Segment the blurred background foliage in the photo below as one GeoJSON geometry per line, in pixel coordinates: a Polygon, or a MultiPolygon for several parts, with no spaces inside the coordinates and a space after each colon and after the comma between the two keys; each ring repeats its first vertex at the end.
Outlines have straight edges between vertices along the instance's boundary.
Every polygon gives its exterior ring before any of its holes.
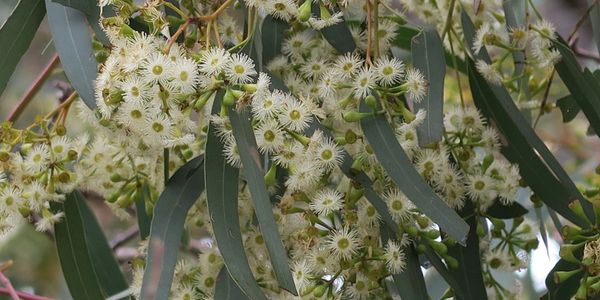
{"type": "MultiPolygon", "coordinates": [[[[56,298],[64,299],[70,297],[60,269],[55,247],[51,236],[37,232],[29,225],[24,225],[11,236],[2,239],[0,246],[0,261],[12,260],[14,264],[6,272],[16,289],[56,298]]],[[[586,136],[588,122],[581,114],[572,122],[563,125],[561,112],[554,108],[551,112],[544,114],[536,128],[537,132],[576,182],[600,181],[594,170],[600,162],[600,142],[596,136],[586,136]]],[[[20,97],[27,89],[55,52],[48,26],[44,19],[30,47],[21,60],[6,89],[0,97],[0,117],[4,120],[20,97]]],[[[516,273],[509,273],[500,275],[506,282],[519,281],[531,299],[540,297],[545,291],[544,278],[558,259],[558,243],[559,237],[544,209],[541,214],[541,220],[548,232],[549,242],[548,248],[540,241],[540,245],[531,258],[529,269],[516,273]]],[[[57,68],[15,125],[18,129],[24,127],[33,121],[36,115],[43,114],[57,104],[68,85],[61,69],[57,68]]],[[[549,1],[534,1],[544,15],[556,25],[559,34],[567,36],[588,6],[588,2],[584,0],[553,0],[549,1]]],[[[98,199],[89,202],[109,241],[114,242],[128,234],[135,220],[125,221],[119,219],[98,199]]],[[[581,31],[576,46],[581,53],[587,53],[591,58],[579,61],[596,69],[600,61],[591,34],[591,25],[585,24],[581,31]]],[[[426,270],[425,276],[431,296],[435,299],[440,297],[446,289],[445,281],[431,268],[426,270]]],[[[124,263],[123,269],[128,276],[129,266],[125,263],[137,255],[137,244],[133,241],[120,246],[117,250],[117,257],[124,263]]],[[[19,0],[1,0],[0,5],[0,24],[3,24],[19,0]]],[[[449,78],[446,87],[446,101],[456,101],[458,93],[456,81],[449,78]]],[[[554,101],[567,93],[563,86],[554,84],[550,92],[550,102],[554,101]]],[[[191,249],[201,249],[203,241],[191,238],[186,243],[191,249]]],[[[70,120],[67,128],[76,131],[82,131],[86,128],[79,128],[77,122],[70,120]]],[[[535,209],[531,209],[527,217],[535,222],[540,223],[535,209]]],[[[531,201],[520,201],[530,205],[531,201]]],[[[539,112],[534,111],[534,117],[539,112]]]]}

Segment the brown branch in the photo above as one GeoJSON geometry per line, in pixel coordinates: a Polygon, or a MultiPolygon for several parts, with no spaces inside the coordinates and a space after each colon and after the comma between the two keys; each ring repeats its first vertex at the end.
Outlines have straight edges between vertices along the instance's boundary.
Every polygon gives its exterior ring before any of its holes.
{"type": "Polygon", "coordinates": [[[59,59],[58,54],[54,54],[48,63],[32,84],[28,88],[26,92],[21,98],[18,103],[13,109],[8,116],[7,120],[14,123],[19,117],[26,107],[37,93],[43,84],[46,80],[51,74],[54,68],[58,65],[59,59]]]}
{"type": "MultiPolygon", "coordinates": [[[[0,281],[5,287],[7,291],[7,294],[10,295],[11,299],[14,300],[19,300],[19,297],[17,293],[11,283],[9,279],[0,271],[0,281]]],[[[11,264],[13,263],[9,261],[10,265],[11,264]]]]}
{"type": "Polygon", "coordinates": [[[123,245],[133,238],[139,233],[139,229],[137,225],[135,225],[122,232],[116,235],[114,239],[110,242],[111,248],[114,250],[119,247],[123,245]]]}

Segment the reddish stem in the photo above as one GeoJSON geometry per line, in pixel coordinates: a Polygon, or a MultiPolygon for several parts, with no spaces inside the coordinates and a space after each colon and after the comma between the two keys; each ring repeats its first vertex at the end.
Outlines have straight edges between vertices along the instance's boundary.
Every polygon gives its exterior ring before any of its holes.
{"type": "MultiPolygon", "coordinates": [[[[20,291],[16,291],[16,295],[20,298],[17,299],[30,300],[54,300],[54,299],[42,296],[35,295],[20,291]]],[[[10,294],[8,289],[0,287],[0,294],[10,295],[8,294],[10,294]]]]}
{"type": "Polygon", "coordinates": [[[54,54],[54,55],[50,60],[43,70],[29,87],[25,94],[21,98],[18,104],[13,109],[8,116],[7,120],[13,123],[17,120],[25,108],[30,102],[46,80],[51,74],[53,69],[58,65],[59,59],[58,54],[54,54]]]}
{"type": "Polygon", "coordinates": [[[9,279],[0,271],[0,281],[5,287],[7,291],[8,295],[10,295],[12,299],[13,300],[19,300],[19,297],[17,293],[11,283],[9,279]]]}

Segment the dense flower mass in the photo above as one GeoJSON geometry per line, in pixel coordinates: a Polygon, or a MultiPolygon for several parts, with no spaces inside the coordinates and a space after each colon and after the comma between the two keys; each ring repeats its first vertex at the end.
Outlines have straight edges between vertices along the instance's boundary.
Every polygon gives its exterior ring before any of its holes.
{"type": "MultiPolygon", "coordinates": [[[[459,264],[450,252],[459,243],[422,212],[418,202],[391,177],[362,128],[361,121],[383,116],[394,134],[388,142],[400,144],[416,172],[440,201],[474,223],[488,294],[507,299],[519,292],[495,280],[496,271],[514,271],[527,267],[528,252],[537,246],[536,226],[519,216],[509,223],[489,212],[491,208],[511,205],[531,192],[520,178],[519,167],[507,161],[500,152],[504,138],[462,94],[462,90],[444,97],[443,137],[426,146],[419,142],[421,129],[428,120],[430,93],[429,71],[418,67],[400,51],[399,32],[407,29],[403,15],[394,9],[392,1],[310,0],[184,1],[169,19],[161,12],[163,7],[172,9],[170,2],[153,0],[139,6],[123,0],[102,0],[99,6],[116,14],[100,21],[111,44],[96,50],[101,63],[95,85],[96,106],[92,111],[81,103],[72,104],[92,134],[75,137],[66,134],[64,115],[45,117],[26,130],[17,130],[5,124],[0,130],[0,229],[4,234],[28,219],[41,231],[50,230],[63,214],[51,204],[63,201],[64,195],[78,188],[97,193],[124,219],[137,200],[144,199],[146,211],[151,212],[158,195],[164,190],[166,177],[196,156],[203,155],[210,133],[218,138],[228,165],[243,170],[238,189],[238,214],[246,254],[253,273],[264,293],[271,299],[381,299],[389,297],[393,276],[402,273],[417,253],[430,252],[454,269],[459,264]],[[248,112],[256,146],[251,154],[264,167],[265,183],[272,198],[272,212],[290,262],[289,266],[299,297],[281,288],[270,261],[270,252],[259,226],[238,143],[231,112],[248,112]],[[276,52],[268,57],[258,40],[267,20],[286,25],[276,52]],[[351,50],[342,50],[333,44],[325,30],[346,25],[351,50]]],[[[550,45],[555,36],[551,23],[541,19],[527,27],[506,28],[497,1],[481,1],[481,11],[474,15],[468,1],[401,1],[406,10],[438,30],[446,50],[454,59],[466,60],[471,52],[490,51],[491,61],[476,59],[473,66],[492,87],[508,85],[520,105],[534,101],[521,85],[520,75],[510,76],[505,62],[513,51],[527,55],[527,71],[535,84],[548,80],[550,70],[561,57],[550,45]],[[457,17],[464,9],[477,23],[474,40],[463,42],[460,18],[446,19],[451,9],[457,17]]],[[[208,299],[213,297],[218,276],[225,264],[214,235],[205,193],[187,214],[186,227],[211,242],[197,257],[182,258],[176,269],[171,291],[172,299],[208,299]]],[[[142,263],[133,269],[132,293],[138,297],[145,267],[142,263]]],[[[597,261],[597,242],[585,245],[585,256],[597,261]]],[[[452,79],[461,88],[461,76],[452,79]]]]}

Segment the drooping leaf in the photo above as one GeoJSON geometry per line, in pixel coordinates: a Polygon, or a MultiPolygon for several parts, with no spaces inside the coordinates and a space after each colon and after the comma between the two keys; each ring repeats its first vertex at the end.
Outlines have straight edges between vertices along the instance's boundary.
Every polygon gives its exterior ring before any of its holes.
{"type": "MultiPolygon", "coordinates": [[[[479,73],[476,69],[473,61],[469,59],[468,64],[469,71],[468,73],[471,90],[475,104],[490,123],[494,125],[501,135],[502,147],[502,153],[508,160],[519,165],[520,174],[536,194],[542,198],[543,202],[571,221],[581,226],[585,226],[585,222],[578,217],[567,207],[572,199],[580,199],[585,208],[589,208],[590,220],[594,219],[590,205],[583,197],[568,175],[550,151],[525,119],[518,109],[507,91],[503,87],[489,84],[479,73]]],[[[463,11],[462,16],[463,31],[465,35],[465,40],[470,45],[466,48],[472,49],[472,43],[475,32],[474,26],[468,15],[463,11]]],[[[490,64],[491,60],[485,48],[477,53],[471,53],[477,60],[478,58],[490,64]]]]}
{"type": "MultiPolygon", "coordinates": [[[[428,300],[429,298],[420,264],[418,255],[413,245],[408,245],[404,250],[406,265],[404,270],[399,274],[392,274],[393,282],[402,299],[428,300]]],[[[382,225],[380,228],[382,243],[385,246],[390,239],[395,240],[395,233],[391,231],[387,227],[382,225]]]]}
{"type": "MultiPolygon", "coordinates": [[[[524,1],[514,0],[509,0],[507,1],[503,1],[503,9],[505,14],[507,30],[511,30],[514,28],[520,28],[524,26],[525,18],[525,8],[526,4],[524,1]]],[[[521,78],[517,81],[519,89],[523,92],[525,99],[529,99],[529,83],[528,76],[525,76],[524,72],[525,68],[525,51],[512,51],[514,66],[514,71],[513,76],[521,78]]]]}
{"type": "MultiPolygon", "coordinates": [[[[52,0],[52,1],[78,10],[84,13],[90,26],[91,26],[95,34],[95,36],[103,45],[107,46],[111,45],[106,34],[99,24],[100,20],[100,8],[95,0],[52,0]]],[[[106,17],[114,15],[114,13],[110,6],[106,6],[102,12],[102,15],[106,17]]]]}
{"type": "Polygon", "coordinates": [[[285,31],[289,29],[290,25],[286,22],[279,19],[273,18],[270,14],[263,20],[262,31],[262,37],[263,53],[262,57],[263,63],[268,63],[274,58],[281,53],[281,49],[282,43],[285,37],[284,35],[285,31]]]}
{"type": "Polygon", "coordinates": [[[597,47],[598,51],[600,51],[600,5],[597,4],[597,1],[593,0],[589,0],[586,2],[590,5],[594,5],[591,9],[590,13],[589,14],[590,22],[592,26],[593,33],[593,37],[597,47]]]}
{"type": "Polygon", "coordinates": [[[535,209],[535,213],[539,223],[539,231],[541,236],[548,255],[549,257],[549,251],[548,238],[545,224],[541,209],[541,207],[536,207],[535,209]]]}
{"type": "MultiPolygon", "coordinates": [[[[578,287],[584,272],[579,272],[568,279],[558,284],[554,282],[554,273],[558,271],[570,271],[581,267],[579,265],[560,259],[555,265],[546,278],[545,282],[548,292],[540,299],[551,300],[555,300],[570,299],[575,293],[578,287]]],[[[583,246],[573,253],[576,258],[581,259],[583,255],[583,246]]]]}
{"type": "MultiPolygon", "coordinates": [[[[336,24],[324,28],[319,30],[327,42],[336,50],[341,53],[347,53],[352,52],[356,49],[356,45],[353,38],[351,33],[343,17],[342,16],[342,21],[336,24]]],[[[313,14],[319,16],[320,14],[319,4],[313,2],[313,14]]],[[[328,10],[332,15],[340,10],[336,6],[333,10],[328,10]]]]}
{"type": "Polygon", "coordinates": [[[436,29],[431,27],[425,29],[418,35],[412,39],[412,44],[411,49],[413,62],[413,66],[422,72],[429,84],[426,96],[423,100],[414,104],[415,111],[422,109],[426,111],[426,115],[425,119],[417,128],[418,142],[421,147],[437,142],[441,141],[443,132],[443,99],[445,70],[444,47],[436,29]]]}
{"type": "Polygon", "coordinates": [[[483,281],[482,266],[479,247],[479,239],[477,233],[477,218],[474,212],[474,206],[469,199],[459,214],[465,218],[470,228],[465,248],[459,245],[448,247],[448,254],[453,257],[458,261],[458,267],[448,269],[455,281],[460,287],[460,294],[457,294],[456,299],[479,299],[483,300],[487,298],[486,288],[483,281]]]}
{"type": "Polygon", "coordinates": [[[150,232],[151,221],[152,217],[147,213],[146,206],[149,201],[150,203],[151,195],[150,188],[148,184],[144,184],[138,191],[138,198],[135,202],[136,210],[136,214],[138,222],[139,234],[141,239],[144,240],[149,236],[150,232]]]}
{"type": "MultiPolygon", "coordinates": [[[[216,135],[214,126],[209,125],[205,153],[206,158],[205,167],[205,173],[207,200],[214,235],[225,264],[225,268],[221,272],[218,280],[227,280],[221,283],[217,282],[217,287],[215,299],[240,299],[238,298],[219,298],[217,294],[229,294],[239,288],[252,299],[267,299],[254,278],[245,253],[239,222],[238,207],[238,193],[239,169],[230,166],[223,155],[223,145],[221,139],[216,135]]],[[[213,114],[219,112],[224,91],[219,91],[215,97],[212,110],[213,114]]]]}
{"type": "MultiPolygon", "coordinates": [[[[407,50],[411,51],[411,43],[413,38],[420,33],[420,30],[411,26],[405,25],[401,25],[396,32],[395,36],[391,43],[397,47],[401,49],[407,50]]],[[[466,74],[466,64],[463,59],[451,54],[449,51],[444,49],[444,57],[446,65],[451,68],[456,68],[459,71],[466,74]],[[455,67],[454,62],[456,62],[456,67],[455,67]]]]}
{"type": "Polygon", "coordinates": [[[219,273],[216,281],[214,299],[225,300],[244,300],[249,299],[240,289],[233,280],[225,267],[223,267],[219,273]]]}
{"type": "Polygon", "coordinates": [[[167,182],[164,190],[155,204],[148,245],[148,255],[142,285],[141,295],[142,299],[168,299],[183,230],[184,223],[189,210],[204,190],[204,158],[200,156],[191,160],[177,170],[167,182]]]}
{"type": "Polygon", "coordinates": [[[399,26],[395,36],[393,40],[392,39],[392,44],[402,49],[411,50],[412,39],[420,33],[420,30],[411,26],[403,25],[405,26],[399,26]]]}
{"type": "Polygon", "coordinates": [[[595,89],[600,85],[592,73],[588,71],[582,72],[581,67],[577,61],[572,51],[560,36],[553,43],[556,48],[561,53],[562,59],[554,66],[557,72],[586,117],[596,133],[600,133],[600,91],[595,89]]]}
{"type": "Polygon", "coordinates": [[[85,104],[93,110],[96,106],[94,87],[97,71],[97,64],[92,52],[91,40],[91,36],[88,30],[85,14],[73,8],[64,6],[61,4],[46,0],[46,7],[48,16],[48,20],[55,46],[59,55],[63,68],[69,80],[85,104]]]}
{"type": "Polygon", "coordinates": [[[123,276],[110,247],[94,215],[87,205],[83,196],[77,190],[66,195],[65,201],[61,203],[52,203],[51,206],[54,211],[61,211],[65,213],[61,222],[57,223],[54,228],[55,240],[60,261],[64,276],[71,295],[75,299],[103,299],[127,289],[128,285],[123,276]]]}
{"type": "MultiPolygon", "coordinates": [[[[394,133],[384,115],[379,114],[371,117],[366,117],[361,120],[361,125],[364,135],[373,149],[375,155],[390,177],[405,195],[426,215],[437,224],[453,238],[461,243],[463,243],[468,231],[468,225],[458,216],[456,212],[446,205],[436,194],[416,170],[414,166],[398,142],[394,133]]],[[[360,106],[360,111],[367,113],[374,112],[363,100],[360,106]]]]}
{"type": "Polygon", "coordinates": [[[495,200],[493,204],[487,209],[486,213],[491,217],[502,219],[511,219],[523,216],[528,213],[528,210],[520,204],[516,202],[513,202],[505,206],[501,201],[495,200]]]}
{"type": "Polygon", "coordinates": [[[1,95],[21,58],[29,47],[34,36],[38,28],[46,13],[44,2],[41,0],[20,0],[17,5],[0,29],[0,40],[2,44],[0,48],[0,95],[1,95]]]}
{"type": "Polygon", "coordinates": [[[440,275],[453,290],[455,295],[463,295],[462,289],[457,280],[447,267],[436,252],[429,246],[427,246],[425,252],[425,256],[440,275]]]}
{"type": "Polygon", "coordinates": [[[259,153],[251,123],[250,115],[246,106],[239,111],[230,108],[228,112],[231,121],[232,129],[239,151],[245,176],[254,205],[257,219],[268,250],[273,269],[280,286],[293,294],[297,294],[294,282],[291,274],[286,251],[281,240],[273,214],[272,207],[264,180],[264,176],[265,172],[262,167],[261,157],[259,153]]]}
{"type": "Polygon", "coordinates": [[[557,100],[556,104],[559,108],[561,110],[563,122],[567,123],[573,120],[581,110],[576,101],[572,95],[567,95],[557,100]]]}

